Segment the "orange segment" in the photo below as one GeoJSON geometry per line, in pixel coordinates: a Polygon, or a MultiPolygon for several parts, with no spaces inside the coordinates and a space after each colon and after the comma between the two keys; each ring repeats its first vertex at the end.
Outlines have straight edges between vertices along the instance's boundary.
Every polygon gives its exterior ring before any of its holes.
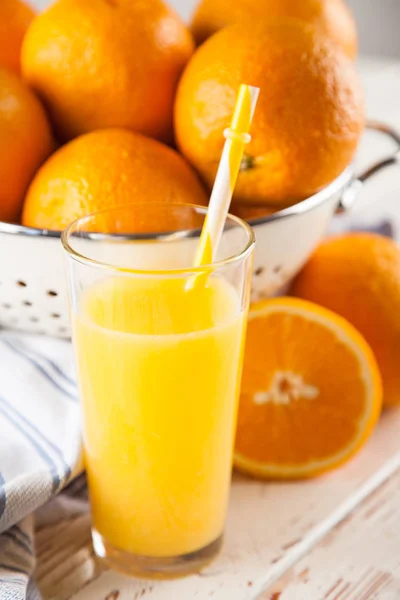
{"type": "Polygon", "coordinates": [[[260,477],[293,478],[314,476],[335,467],[350,458],[367,440],[379,417],[382,401],[382,388],[380,374],[372,351],[362,336],[347,321],[326,309],[302,300],[291,298],[277,298],[256,303],[250,309],[235,454],[235,466],[241,470],[260,477]]]}

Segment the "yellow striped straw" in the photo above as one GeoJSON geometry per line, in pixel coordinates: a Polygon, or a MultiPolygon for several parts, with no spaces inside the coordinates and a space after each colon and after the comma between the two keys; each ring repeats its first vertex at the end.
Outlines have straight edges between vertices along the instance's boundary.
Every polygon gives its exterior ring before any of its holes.
{"type": "Polygon", "coordinates": [[[199,266],[212,263],[215,256],[221,238],[243,156],[244,148],[251,140],[249,132],[260,90],[256,87],[242,84],[239,89],[235,107],[230,127],[223,132],[226,139],[211,195],[207,215],[203,227],[195,258],[195,266],[199,266]]]}

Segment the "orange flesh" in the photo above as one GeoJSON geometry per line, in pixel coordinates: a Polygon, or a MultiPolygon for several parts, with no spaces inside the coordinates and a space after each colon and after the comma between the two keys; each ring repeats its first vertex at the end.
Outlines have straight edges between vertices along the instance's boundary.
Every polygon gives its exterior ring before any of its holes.
{"type": "Polygon", "coordinates": [[[236,453],[246,459],[260,463],[260,468],[290,467],[294,470],[316,461],[332,460],[338,454],[351,454],[368,435],[379,414],[381,392],[379,375],[372,352],[362,338],[346,321],[319,307],[297,300],[279,299],[260,303],[283,304],[267,315],[261,313],[249,320],[238,422],[236,453]],[[297,304],[316,309],[316,321],[306,314],[287,313],[287,308],[297,304]],[[345,325],[344,333],[325,327],[320,318],[331,314],[337,321],[335,327],[345,325]],[[300,388],[296,390],[292,379],[300,375],[300,388]],[[362,366],[357,351],[365,361],[362,366]],[[273,389],[278,390],[278,395],[272,396],[273,389]]]}

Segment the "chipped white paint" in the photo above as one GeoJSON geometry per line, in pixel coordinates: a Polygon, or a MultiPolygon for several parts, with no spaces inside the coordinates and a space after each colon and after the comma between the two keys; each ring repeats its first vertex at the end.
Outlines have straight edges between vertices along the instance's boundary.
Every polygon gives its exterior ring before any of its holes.
{"type": "Polygon", "coordinates": [[[253,397],[254,403],[260,405],[271,403],[278,405],[286,405],[293,401],[302,399],[309,400],[313,400],[318,397],[319,391],[317,387],[307,384],[301,375],[295,373],[290,371],[277,371],[273,376],[269,390],[265,391],[256,392],[253,397]]]}
{"type": "MultiPolygon", "coordinates": [[[[280,578],[315,547],[330,531],[400,467],[400,409],[386,413],[371,441],[362,453],[345,467],[327,476],[311,481],[295,483],[263,483],[238,476],[234,477],[226,534],[226,543],[221,556],[202,574],[175,581],[159,582],[144,582],[128,578],[109,571],[102,572],[94,562],[89,541],[89,518],[84,515],[66,523],[58,523],[55,531],[43,530],[38,537],[38,581],[46,600],[103,600],[107,599],[130,600],[141,598],[148,600],[183,600],[212,598],[216,600],[255,600],[258,595],[280,578]]],[[[320,600],[318,596],[307,600],[320,600]]]]}
{"type": "Polygon", "coordinates": [[[397,600],[400,596],[400,471],[372,494],[367,499],[349,519],[339,525],[283,578],[262,595],[259,599],[268,600],[272,598],[282,600],[308,600],[316,598],[330,600],[397,600]]]}

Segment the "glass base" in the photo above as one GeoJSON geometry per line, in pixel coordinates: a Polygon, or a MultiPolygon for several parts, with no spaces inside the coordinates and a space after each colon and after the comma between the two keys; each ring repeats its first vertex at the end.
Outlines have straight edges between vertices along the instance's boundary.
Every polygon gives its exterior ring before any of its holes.
{"type": "Polygon", "coordinates": [[[173,579],[187,576],[198,572],[207,566],[218,554],[222,546],[223,538],[223,534],[214,541],[205,547],[190,553],[173,557],[152,557],[133,554],[118,549],[113,546],[102,536],[96,530],[92,530],[92,535],[94,550],[97,557],[111,568],[124,574],[146,579],[173,579]]]}

